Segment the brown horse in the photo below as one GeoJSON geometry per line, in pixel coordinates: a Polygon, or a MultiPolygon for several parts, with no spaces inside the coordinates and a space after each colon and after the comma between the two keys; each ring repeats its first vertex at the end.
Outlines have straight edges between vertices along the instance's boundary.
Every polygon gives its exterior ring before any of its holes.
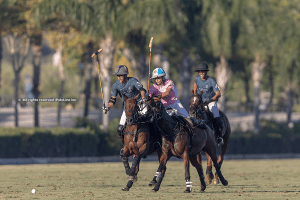
{"type": "Polygon", "coordinates": [[[145,120],[146,119],[141,120],[138,112],[142,110],[137,104],[136,100],[139,96],[139,94],[133,98],[129,98],[124,94],[124,99],[126,100],[125,104],[126,122],[126,126],[124,130],[124,155],[122,159],[127,175],[129,176],[127,185],[121,190],[125,191],[129,191],[133,184],[137,180],[137,176],[139,169],[139,165],[141,158],[143,158],[147,155],[151,155],[155,150],[160,158],[162,151],[154,149],[154,143],[160,141],[155,138],[155,132],[150,128],[149,123],[153,120],[148,116],[149,121],[145,120]],[[128,159],[131,155],[135,155],[134,156],[131,168],[129,167],[128,159]],[[154,133],[150,136],[150,131],[154,133]]]}
{"type": "MultiPolygon", "coordinates": [[[[202,119],[208,122],[208,124],[214,131],[214,126],[213,117],[212,113],[207,109],[206,110],[203,104],[203,103],[201,95],[202,95],[203,91],[199,94],[194,94],[194,92],[192,89],[192,96],[189,103],[190,104],[190,108],[189,112],[190,116],[198,119],[202,119]]],[[[224,143],[221,147],[221,151],[218,160],[218,164],[221,168],[228,145],[229,137],[230,139],[231,130],[229,121],[226,115],[221,111],[219,111],[220,115],[220,116],[223,121],[224,126],[222,132],[224,143]]],[[[207,159],[208,159],[207,163],[206,178],[206,183],[211,184],[213,178],[214,180],[214,184],[218,184],[219,183],[218,174],[216,173],[214,178],[212,171],[212,160],[210,156],[206,153],[207,159]]]]}
{"type": "Polygon", "coordinates": [[[166,164],[169,159],[173,156],[184,159],[185,170],[186,188],[185,192],[187,193],[192,191],[192,185],[190,181],[190,177],[189,162],[196,168],[200,179],[201,184],[201,188],[200,192],[204,191],[206,187],[202,168],[200,164],[201,160],[197,159],[197,155],[203,150],[210,155],[213,161],[217,172],[223,185],[227,185],[229,183],[224,178],[220,170],[220,168],[217,162],[216,149],[216,144],[212,130],[208,126],[206,129],[194,128],[190,124],[185,118],[181,117],[170,117],[165,110],[165,109],[159,98],[153,97],[149,100],[150,104],[155,112],[155,116],[154,121],[156,126],[161,134],[162,138],[162,154],[159,161],[160,163],[157,176],[157,182],[153,190],[158,191],[166,171],[166,164]]]}

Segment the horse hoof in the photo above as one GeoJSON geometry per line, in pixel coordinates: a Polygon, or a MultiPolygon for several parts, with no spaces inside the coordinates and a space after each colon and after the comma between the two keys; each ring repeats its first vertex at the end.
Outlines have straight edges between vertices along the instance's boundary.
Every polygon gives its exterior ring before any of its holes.
{"type": "Polygon", "coordinates": [[[225,181],[221,183],[225,186],[227,186],[228,185],[228,181],[227,180],[223,180],[225,181]]]}
{"type": "Polygon", "coordinates": [[[153,189],[150,191],[156,193],[158,191],[154,189],[153,189]]]}
{"type": "Polygon", "coordinates": [[[122,191],[129,191],[129,188],[127,186],[123,188],[122,191]]]}
{"type": "Polygon", "coordinates": [[[151,181],[149,184],[149,186],[155,186],[156,184],[156,182],[155,181],[151,181]]]}
{"type": "Polygon", "coordinates": [[[219,179],[214,179],[214,184],[219,184],[219,179]]]}
{"type": "Polygon", "coordinates": [[[137,176],[134,176],[134,178],[133,182],[137,182],[138,178],[137,176]]]}
{"type": "Polygon", "coordinates": [[[187,189],[183,192],[186,193],[190,193],[191,192],[190,189],[187,189]]]}
{"type": "Polygon", "coordinates": [[[202,189],[198,192],[203,193],[205,189],[202,189]]]}

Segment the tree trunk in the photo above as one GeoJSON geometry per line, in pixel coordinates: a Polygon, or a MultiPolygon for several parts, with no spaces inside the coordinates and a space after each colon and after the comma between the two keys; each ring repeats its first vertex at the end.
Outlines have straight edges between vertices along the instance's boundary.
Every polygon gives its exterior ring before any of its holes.
{"type": "Polygon", "coordinates": [[[294,60],[290,68],[288,68],[288,78],[285,89],[286,97],[286,109],[287,119],[287,123],[288,125],[291,121],[292,109],[294,104],[293,99],[294,94],[293,91],[292,87],[293,77],[294,68],[296,68],[296,64],[294,60]]]}
{"type": "Polygon", "coordinates": [[[134,77],[138,77],[139,76],[138,71],[138,66],[137,61],[134,56],[134,53],[132,49],[128,47],[127,47],[123,49],[123,54],[126,59],[130,62],[133,74],[134,77]]]}
{"type": "Polygon", "coordinates": [[[80,75],[79,83],[78,98],[78,103],[79,109],[81,109],[82,99],[81,100],[82,88],[82,83],[83,69],[83,63],[80,63],[79,66],[79,77],[80,75]]]}
{"type": "MultiPolygon", "coordinates": [[[[139,77],[138,79],[143,86],[143,88],[147,90],[147,91],[149,90],[148,86],[149,70],[149,59],[147,59],[146,58],[145,52],[142,51],[140,54],[140,72],[139,77]],[[148,60],[148,62],[146,61],[148,60]]],[[[150,84],[149,82],[149,86],[150,88],[150,84]]]]}
{"type": "Polygon", "coordinates": [[[286,109],[287,119],[287,123],[288,125],[291,121],[291,119],[293,104],[294,104],[293,101],[293,94],[292,85],[292,81],[293,80],[289,79],[286,84],[285,90],[286,94],[286,109]]]}
{"type": "Polygon", "coordinates": [[[85,83],[86,81],[85,89],[84,94],[85,92],[85,102],[84,117],[88,117],[89,109],[89,102],[91,95],[91,83],[93,75],[93,60],[91,57],[91,56],[93,52],[93,43],[90,41],[87,45],[86,63],[85,68],[85,83]]]}
{"type": "Polygon", "coordinates": [[[19,86],[20,74],[18,70],[17,70],[13,73],[15,74],[15,78],[14,82],[15,86],[15,106],[14,104],[15,110],[15,127],[18,127],[19,125],[18,110],[18,106],[20,101],[19,100],[19,86]]]}
{"type": "Polygon", "coordinates": [[[227,61],[223,55],[221,55],[220,58],[220,62],[217,62],[217,65],[215,69],[215,74],[216,80],[220,89],[221,95],[222,95],[220,99],[218,101],[218,106],[221,111],[226,112],[226,98],[225,94],[227,89],[228,81],[230,80],[232,73],[227,61]]]}
{"type": "MultiPolygon", "coordinates": [[[[57,52],[59,55],[58,57],[59,59],[57,63],[58,63],[60,79],[61,79],[61,84],[60,89],[58,95],[59,98],[63,98],[63,90],[64,86],[65,78],[64,66],[62,62],[62,52],[63,48],[62,44],[60,44],[57,50],[57,52]]],[[[60,126],[61,112],[61,101],[59,101],[58,104],[57,122],[57,126],[60,126]]]]}
{"type": "Polygon", "coordinates": [[[170,73],[169,75],[170,67],[170,63],[168,59],[168,57],[162,56],[162,67],[166,74],[166,78],[169,79],[170,79],[170,73]]]}
{"type": "MultiPolygon", "coordinates": [[[[58,107],[57,120],[57,124],[58,128],[60,126],[61,118],[62,102],[63,101],[58,101],[58,107]]],[[[58,96],[61,100],[63,97],[63,91],[64,87],[65,79],[61,79],[61,84],[58,96]]]]}
{"type": "Polygon", "coordinates": [[[0,90],[2,86],[2,62],[3,54],[2,41],[2,37],[0,33],[0,90]]]}
{"type": "MultiPolygon", "coordinates": [[[[100,63],[101,71],[100,70],[101,75],[101,79],[103,88],[104,102],[108,103],[109,100],[111,95],[111,77],[113,66],[114,57],[116,48],[115,46],[115,42],[112,37],[111,38],[108,34],[105,38],[100,41],[100,48],[103,49],[99,54],[100,63]]],[[[108,130],[109,122],[109,117],[110,113],[108,112],[109,113],[103,115],[102,120],[104,130],[108,130]]]]}
{"type": "Polygon", "coordinates": [[[156,69],[157,68],[162,68],[162,56],[163,46],[164,45],[160,44],[155,48],[155,52],[153,58],[153,63],[156,69]]]}
{"type": "Polygon", "coordinates": [[[259,134],[260,128],[259,118],[260,112],[259,108],[260,102],[260,92],[261,82],[263,75],[263,70],[265,66],[265,62],[264,64],[260,59],[260,56],[258,52],[256,55],[255,61],[252,65],[252,78],[254,85],[254,109],[255,119],[254,130],[254,134],[259,134]]]}
{"type": "Polygon", "coordinates": [[[179,70],[180,78],[182,84],[182,88],[185,88],[182,90],[181,97],[181,102],[185,109],[188,110],[189,106],[189,102],[191,89],[191,81],[192,81],[191,77],[193,77],[193,71],[194,61],[192,61],[189,55],[189,51],[188,50],[184,50],[182,58],[181,63],[179,70]]]}
{"type": "Polygon", "coordinates": [[[269,75],[269,80],[270,92],[270,96],[268,104],[267,102],[266,110],[272,105],[274,93],[274,83],[273,78],[274,80],[273,75],[274,77],[273,72],[273,68],[272,63],[273,57],[271,56],[270,55],[268,61],[267,65],[267,69],[266,69],[269,75]]]}
{"type": "Polygon", "coordinates": [[[85,96],[85,104],[84,113],[84,117],[87,117],[89,112],[89,102],[91,94],[91,86],[92,72],[92,68],[93,66],[91,62],[87,62],[89,63],[86,63],[85,68],[85,74],[84,72],[85,78],[85,88],[84,92],[85,96]]]}
{"type": "Polygon", "coordinates": [[[18,91],[19,93],[19,87],[20,73],[24,66],[25,59],[27,58],[29,45],[29,39],[26,34],[22,35],[12,34],[6,36],[5,39],[6,46],[10,53],[12,65],[14,71],[15,77],[15,83],[14,81],[15,87],[15,126],[18,127],[18,114],[19,96],[18,91]]]}
{"type": "Polygon", "coordinates": [[[155,54],[153,59],[153,63],[156,69],[157,68],[161,68],[165,71],[166,75],[166,78],[169,79],[170,79],[169,71],[170,67],[170,65],[169,61],[167,57],[163,56],[163,44],[161,44],[156,47],[156,49],[155,54]]]}
{"type": "MultiPolygon", "coordinates": [[[[42,35],[40,34],[33,36],[33,47],[32,45],[33,51],[33,56],[32,60],[33,68],[33,87],[32,91],[35,99],[38,99],[40,93],[38,89],[39,85],[40,71],[41,62],[42,54],[42,35]]],[[[35,101],[34,104],[34,125],[35,127],[39,127],[39,118],[38,101],[35,101]]]]}

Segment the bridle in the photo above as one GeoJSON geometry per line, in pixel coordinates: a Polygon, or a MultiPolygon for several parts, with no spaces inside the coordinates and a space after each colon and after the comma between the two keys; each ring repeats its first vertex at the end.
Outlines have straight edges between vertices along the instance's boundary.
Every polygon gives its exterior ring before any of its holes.
{"type": "Polygon", "coordinates": [[[159,101],[154,103],[159,104],[159,106],[157,107],[155,106],[152,106],[149,102],[149,108],[150,106],[152,111],[153,109],[153,114],[154,112],[153,117],[155,120],[160,120],[162,117],[162,112],[160,112],[156,111],[155,109],[156,109],[160,111],[162,110],[162,108],[163,104],[159,101]],[[155,108],[154,110],[154,108],[152,107],[156,107],[155,108]]]}
{"type": "MultiPolygon", "coordinates": [[[[133,110],[131,109],[127,110],[126,107],[126,103],[125,106],[126,122],[128,126],[136,124],[140,124],[149,123],[153,121],[154,120],[155,112],[150,104],[147,101],[142,103],[136,102],[136,103],[133,110]],[[142,112],[145,108],[149,108],[150,109],[146,111],[148,112],[144,115],[139,114],[139,112],[142,112]],[[129,114],[130,111],[132,114],[133,115],[129,116],[128,112],[129,114]],[[139,104],[141,105],[138,105],[139,104]],[[154,114],[151,114],[152,113],[154,114]],[[149,116],[151,117],[148,117],[149,116]]],[[[126,101],[130,100],[132,99],[129,99],[126,101]]]]}
{"type": "MultiPolygon", "coordinates": [[[[205,114],[206,110],[207,109],[203,109],[204,106],[202,101],[200,101],[199,97],[198,98],[198,99],[200,103],[196,104],[194,103],[190,104],[190,108],[193,108],[193,113],[192,111],[191,115],[194,115],[195,119],[197,116],[203,116],[205,114]]],[[[197,95],[193,95],[193,97],[195,97],[199,95],[195,94],[197,95]]]]}

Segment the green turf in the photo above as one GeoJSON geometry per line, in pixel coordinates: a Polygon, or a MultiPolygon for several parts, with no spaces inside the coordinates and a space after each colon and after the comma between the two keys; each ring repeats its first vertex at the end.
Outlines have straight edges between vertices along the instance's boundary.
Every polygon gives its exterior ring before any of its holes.
{"type": "Polygon", "coordinates": [[[222,168],[223,175],[229,182],[229,186],[215,185],[208,185],[204,193],[199,193],[200,187],[200,182],[196,170],[191,166],[191,180],[193,183],[193,192],[188,194],[184,193],[185,187],[184,166],[182,161],[178,161],[168,162],[166,175],[158,192],[154,193],[148,183],[152,178],[158,166],[158,162],[142,162],[138,179],[129,192],[120,191],[127,184],[127,177],[122,163],[62,164],[38,165],[0,166],[1,175],[0,182],[0,198],[7,199],[300,199],[300,175],[299,171],[300,159],[285,159],[281,160],[234,160],[224,161],[222,168]],[[31,191],[35,187],[36,193],[32,195],[31,191]]]}

